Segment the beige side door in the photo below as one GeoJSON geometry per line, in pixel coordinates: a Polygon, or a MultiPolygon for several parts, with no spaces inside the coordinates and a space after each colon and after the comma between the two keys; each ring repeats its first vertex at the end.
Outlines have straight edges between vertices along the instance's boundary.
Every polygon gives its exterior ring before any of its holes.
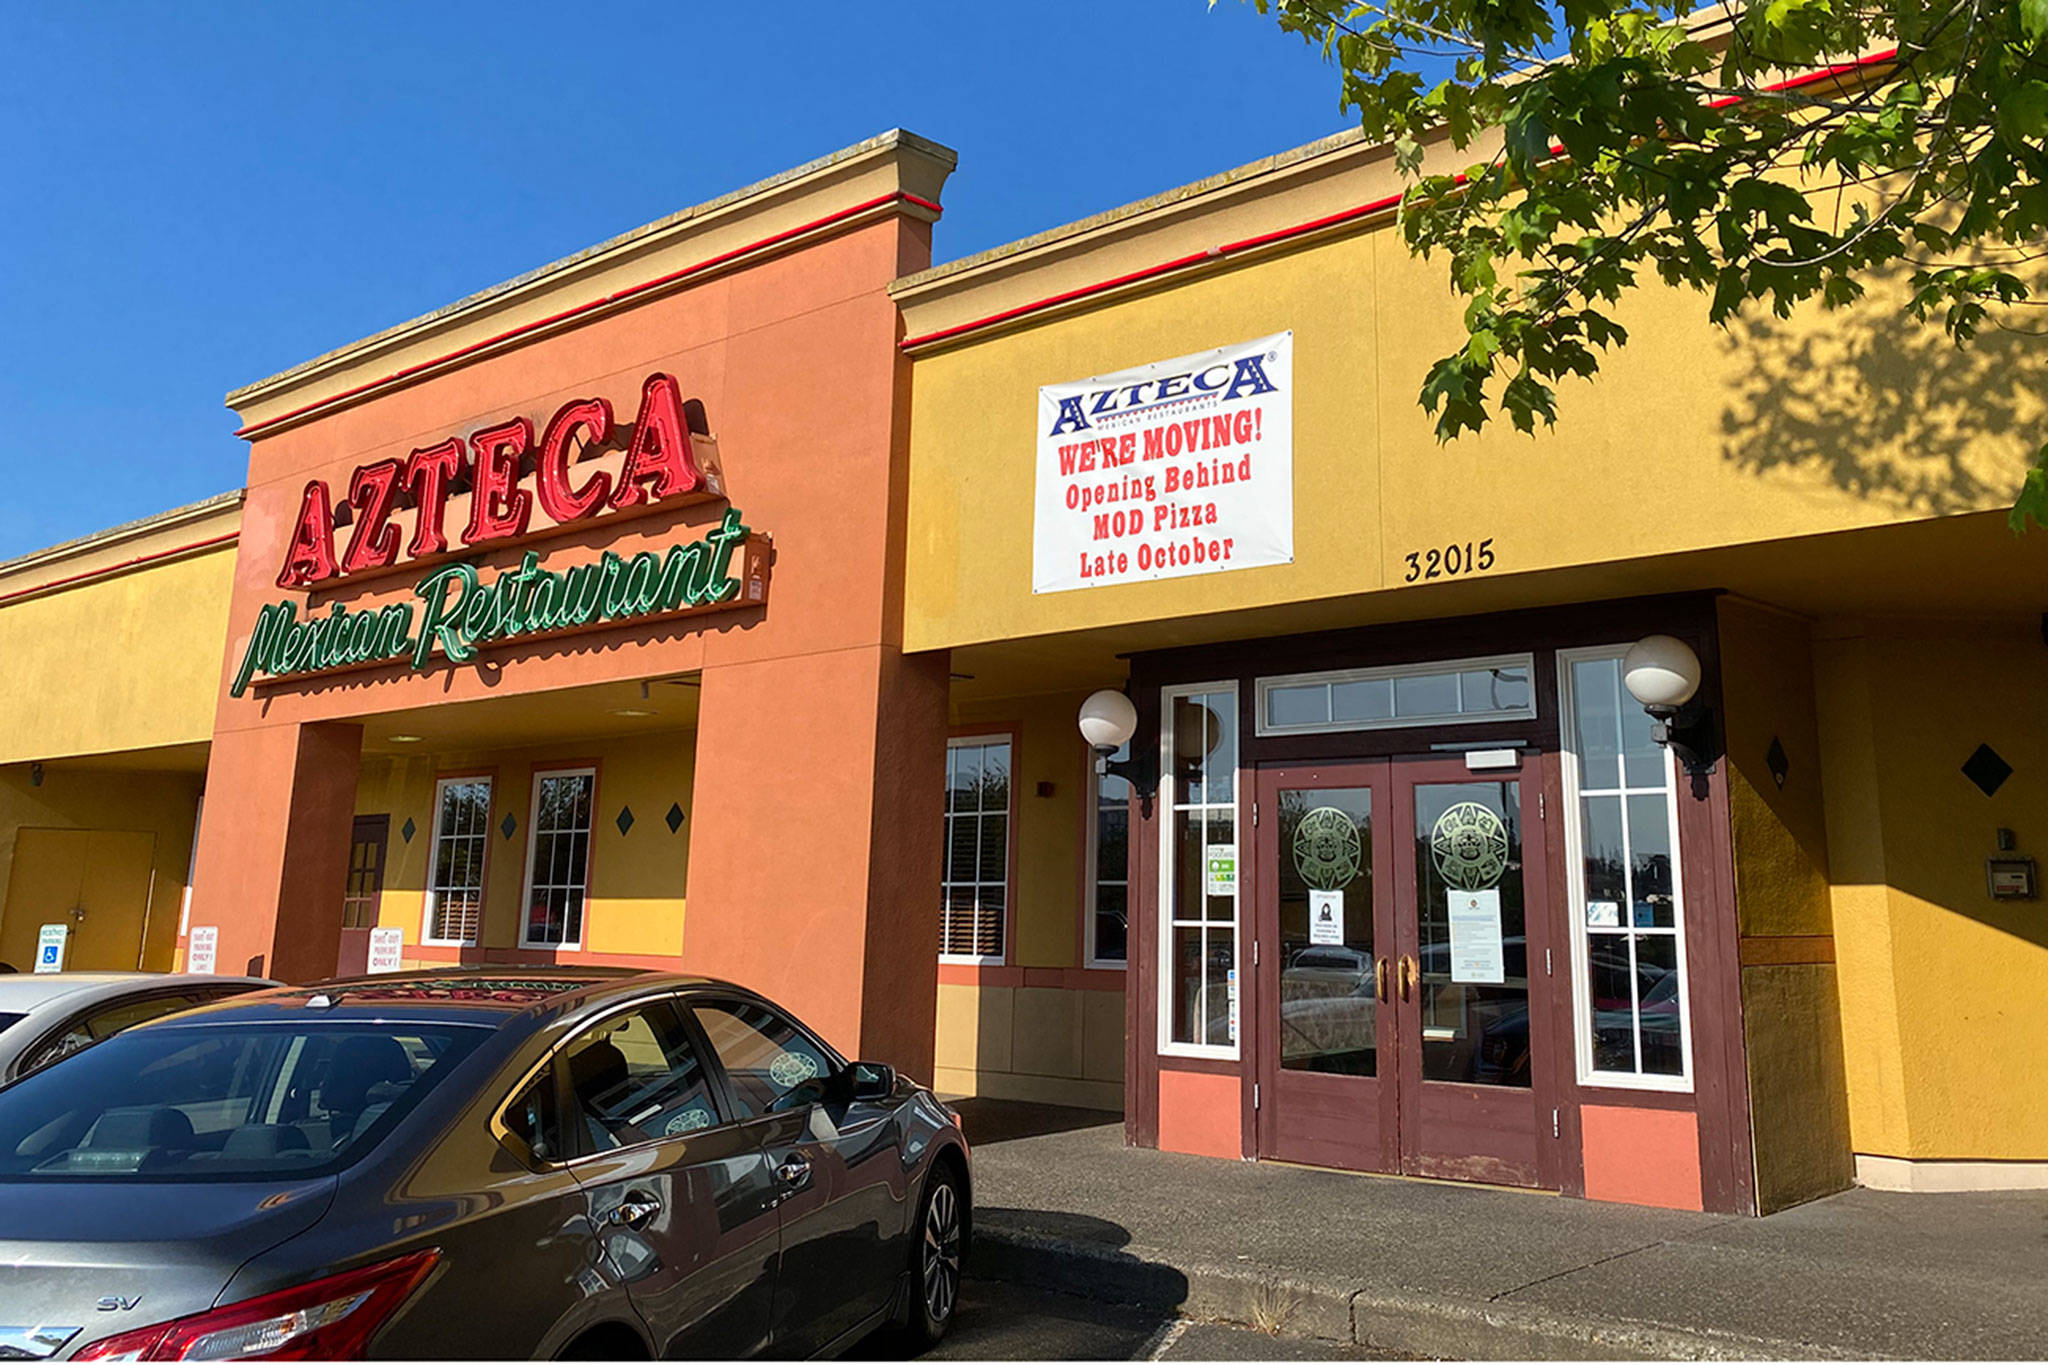
{"type": "Polygon", "coordinates": [[[0,959],[23,971],[32,970],[38,934],[43,924],[66,923],[72,928],[67,964],[71,970],[133,970],[141,965],[142,946],[151,903],[155,836],[151,832],[26,828],[19,830],[4,908],[0,913],[0,959]]]}

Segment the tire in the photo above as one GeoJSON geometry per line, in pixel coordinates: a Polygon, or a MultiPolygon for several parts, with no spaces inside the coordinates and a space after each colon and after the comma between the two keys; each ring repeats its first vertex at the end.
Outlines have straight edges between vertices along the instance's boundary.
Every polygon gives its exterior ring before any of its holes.
{"type": "Polygon", "coordinates": [[[909,1305],[902,1338],[907,1354],[916,1354],[937,1344],[949,1329],[959,1303],[967,1210],[962,1179],[949,1163],[939,1163],[931,1172],[911,1241],[909,1305]]]}

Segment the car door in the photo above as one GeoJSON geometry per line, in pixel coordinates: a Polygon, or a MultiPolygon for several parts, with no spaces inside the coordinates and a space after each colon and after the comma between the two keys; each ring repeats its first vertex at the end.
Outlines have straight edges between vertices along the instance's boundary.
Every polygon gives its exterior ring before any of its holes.
{"type": "Polygon", "coordinates": [[[842,1065],[835,1054],[785,1014],[755,999],[698,998],[691,1001],[692,1013],[720,1066],[730,1101],[741,1121],[757,1132],[780,1189],[781,1254],[776,1284],[774,1333],[776,1353],[809,1354],[823,1349],[886,1309],[906,1265],[910,1191],[893,1104],[850,1101],[835,1081],[842,1065]]]}
{"type": "Polygon", "coordinates": [[[739,1357],[757,1353],[769,1340],[778,1233],[776,1190],[755,1131],[722,1113],[712,1075],[676,1008],[664,999],[623,1010],[587,1028],[558,1054],[565,1083],[564,1141],[575,1154],[572,1168],[583,1185],[600,1242],[664,1356],[739,1357]]]}

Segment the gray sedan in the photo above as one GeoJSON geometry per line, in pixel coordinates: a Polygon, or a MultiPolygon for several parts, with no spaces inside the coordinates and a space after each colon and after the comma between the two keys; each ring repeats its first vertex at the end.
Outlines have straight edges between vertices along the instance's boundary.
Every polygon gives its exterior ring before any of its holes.
{"type": "Polygon", "coordinates": [[[817,1355],[893,1324],[907,1353],[936,1341],[953,1318],[969,1222],[969,1160],[956,1115],[883,1063],[848,1062],[782,1008],[716,980],[592,969],[503,968],[389,975],[260,992],[132,1028],[0,1090],[0,1265],[0,1357],[96,1359],[817,1355]]]}
{"type": "Polygon", "coordinates": [[[0,974],[0,1084],[4,1084],[128,1027],[225,997],[276,984],[257,978],[134,972],[65,972],[42,974],[0,974]]]}

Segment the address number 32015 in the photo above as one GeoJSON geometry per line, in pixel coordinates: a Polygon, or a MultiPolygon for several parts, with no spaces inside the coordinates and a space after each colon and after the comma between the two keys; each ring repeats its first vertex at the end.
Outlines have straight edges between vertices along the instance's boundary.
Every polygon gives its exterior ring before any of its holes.
{"type": "Polygon", "coordinates": [[[1496,562],[1493,537],[1475,542],[1454,543],[1446,546],[1408,552],[1405,557],[1407,569],[1404,580],[1408,583],[1463,575],[1491,570],[1496,562]]]}

